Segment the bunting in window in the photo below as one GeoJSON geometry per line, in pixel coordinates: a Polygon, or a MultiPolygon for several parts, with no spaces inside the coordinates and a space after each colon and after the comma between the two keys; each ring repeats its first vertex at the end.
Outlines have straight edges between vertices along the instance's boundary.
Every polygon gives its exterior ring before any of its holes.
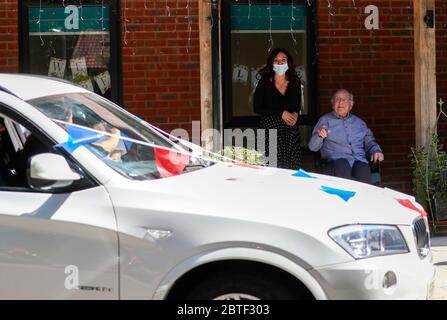
{"type": "Polygon", "coordinates": [[[90,78],[88,74],[87,68],[86,61],[84,57],[79,58],[75,59],[70,59],[70,66],[72,73],[73,81],[77,83],[86,89],[93,92],[94,90],[93,85],[90,78]]]}
{"type": "Polygon", "coordinates": [[[51,56],[49,65],[48,76],[62,78],[64,78],[65,74],[66,64],[67,61],[64,59],[60,59],[52,57],[51,56]]]}
{"type": "Polygon", "coordinates": [[[255,89],[258,83],[261,78],[259,71],[262,67],[258,67],[260,68],[251,68],[251,85],[253,90],[255,89]]]}
{"type": "Polygon", "coordinates": [[[249,70],[248,72],[248,67],[243,65],[235,64],[233,70],[233,82],[237,83],[241,83],[245,85],[247,84],[248,76],[249,70]]]}

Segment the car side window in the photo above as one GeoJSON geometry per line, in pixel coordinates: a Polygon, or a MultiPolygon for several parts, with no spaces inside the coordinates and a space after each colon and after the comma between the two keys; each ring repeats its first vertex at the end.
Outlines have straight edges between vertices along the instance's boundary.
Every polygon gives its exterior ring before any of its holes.
{"type": "MultiPolygon", "coordinates": [[[[0,190],[20,189],[22,191],[34,192],[29,183],[28,178],[29,163],[33,156],[44,153],[59,153],[51,144],[32,132],[26,125],[17,122],[8,117],[0,115],[0,190]]],[[[74,171],[79,171],[81,170],[68,160],[68,162],[74,171]]],[[[86,181],[82,181],[84,184],[86,181]]]]}

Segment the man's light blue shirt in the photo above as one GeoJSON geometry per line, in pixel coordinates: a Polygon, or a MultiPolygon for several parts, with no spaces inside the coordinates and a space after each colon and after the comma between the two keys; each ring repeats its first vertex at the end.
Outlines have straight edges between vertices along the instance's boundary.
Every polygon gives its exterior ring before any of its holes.
{"type": "Polygon", "coordinates": [[[345,118],[343,118],[333,111],[333,112],[326,114],[321,117],[313,130],[311,138],[309,142],[309,149],[316,152],[320,150],[322,159],[334,160],[342,158],[348,160],[352,168],[354,161],[360,161],[366,163],[370,163],[365,157],[378,152],[383,153],[380,147],[376,142],[371,130],[367,126],[365,122],[355,115],[350,114],[345,118]],[[328,135],[325,139],[318,136],[318,129],[325,125],[328,129],[328,135]]]}

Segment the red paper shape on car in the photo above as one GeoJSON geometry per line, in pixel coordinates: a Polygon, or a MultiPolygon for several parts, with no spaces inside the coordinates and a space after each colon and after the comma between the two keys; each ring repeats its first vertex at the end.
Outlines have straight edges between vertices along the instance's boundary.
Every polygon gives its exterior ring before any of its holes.
{"type": "Polygon", "coordinates": [[[162,178],[174,176],[182,173],[188,163],[189,163],[191,156],[173,150],[169,150],[155,147],[154,149],[156,164],[156,166],[162,178]]]}
{"type": "Polygon", "coordinates": [[[427,216],[427,213],[423,210],[418,208],[408,199],[396,199],[402,206],[403,204],[403,206],[418,212],[422,218],[427,216]]]}

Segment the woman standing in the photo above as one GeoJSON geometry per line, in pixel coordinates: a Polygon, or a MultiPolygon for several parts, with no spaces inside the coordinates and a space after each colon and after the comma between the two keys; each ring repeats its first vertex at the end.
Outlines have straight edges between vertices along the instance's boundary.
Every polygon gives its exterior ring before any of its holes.
{"type": "Polygon", "coordinates": [[[271,161],[273,155],[268,151],[276,152],[277,160],[277,167],[289,169],[298,169],[300,165],[300,134],[297,122],[299,113],[301,109],[301,84],[295,70],[295,65],[292,56],[284,48],[277,48],[271,52],[267,59],[265,67],[260,71],[261,75],[261,79],[258,84],[254,96],[254,111],[261,116],[259,127],[266,130],[265,137],[265,153],[271,161]],[[269,130],[276,130],[277,135],[276,146],[273,140],[269,142],[269,130]]]}

